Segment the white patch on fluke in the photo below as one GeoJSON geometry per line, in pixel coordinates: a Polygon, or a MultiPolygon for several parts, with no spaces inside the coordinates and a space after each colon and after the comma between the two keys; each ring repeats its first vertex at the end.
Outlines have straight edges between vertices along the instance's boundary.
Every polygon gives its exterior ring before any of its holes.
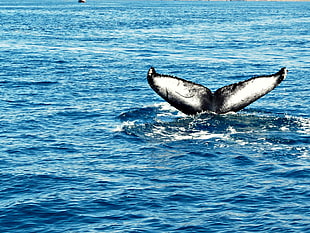
{"type": "Polygon", "coordinates": [[[263,92],[264,93],[271,91],[276,83],[276,80],[269,77],[263,77],[265,78],[260,78],[254,79],[248,83],[247,84],[245,88],[241,89],[237,92],[232,94],[225,105],[232,107],[241,102],[247,102],[254,98],[259,98],[263,92]],[[266,87],[270,87],[271,88],[266,88],[266,87]]]}

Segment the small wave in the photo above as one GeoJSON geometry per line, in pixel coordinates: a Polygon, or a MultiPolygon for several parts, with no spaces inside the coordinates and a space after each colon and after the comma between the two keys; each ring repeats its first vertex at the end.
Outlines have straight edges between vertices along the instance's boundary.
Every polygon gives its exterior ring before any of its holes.
{"type": "Polygon", "coordinates": [[[58,84],[58,82],[52,81],[2,81],[1,83],[0,81],[0,85],[4,85],[8,87],[19,87],[36,86],[46,86],[58,84]]]}

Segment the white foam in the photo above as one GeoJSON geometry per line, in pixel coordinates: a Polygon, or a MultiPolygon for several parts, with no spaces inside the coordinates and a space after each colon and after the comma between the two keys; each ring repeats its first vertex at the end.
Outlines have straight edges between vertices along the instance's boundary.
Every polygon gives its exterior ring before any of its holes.
{"type": "Polygon", "coordinates": [[[129,126],[133,126],[135,125],[135,121],[128,121],[124,122],[122,124],[118,125],[113,129],[112,128],[112,132],[122,132],[124,129],[124,127],[129,126]]]}
{"type": "Polygon", "coordinates": [[[301,118],[298,119],[301,126],[301,130],[297,131],[300,133],[304,133],[308,135],[310,134],[310,119],[304,118],[299,117],[301,118]]]}

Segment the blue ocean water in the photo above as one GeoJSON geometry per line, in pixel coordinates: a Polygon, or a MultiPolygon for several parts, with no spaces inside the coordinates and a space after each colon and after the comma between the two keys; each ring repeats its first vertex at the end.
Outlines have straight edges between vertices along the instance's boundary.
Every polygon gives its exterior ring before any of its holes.
{"type": "Polygon", "coordinates": [[[89,0],[83,5],[74,0],[56,1],[15,0],[0,2],[0,85],[1,89],[0,108],[0,228],[1,232],[170,232],[310,232],[310,167],[309,146],[310,124],[309,116],[310,20],[310,5],[306,2],[225,2],[89,0]],[[146,72],[153,65],[159,73],[170,74],[202,84],[214,90],[222,86],[255,76],[275,73],[282,67],[288,67],[288,77],[273,91],[238,113],[218,116],[204,115],[189,117],[179,112],[161,99],[147,84],[146,72]]]}

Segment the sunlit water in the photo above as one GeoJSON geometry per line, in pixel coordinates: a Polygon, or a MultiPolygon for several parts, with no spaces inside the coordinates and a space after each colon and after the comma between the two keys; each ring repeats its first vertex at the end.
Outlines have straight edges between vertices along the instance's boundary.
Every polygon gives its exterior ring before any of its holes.
{"type": "Polygon", "coordinates": [[[190,2],[168,1],[89,1],[85,4],[79,4],[75,1],[18,1],[0,2],[0,64],[1,108],[0,129],[1,148],[0,153],[0,232],[256,232],[310,232],[310,181],[309,143],[310,127],[309,113],[310,23],[310,5],[306,2],[190,2]],[[288,67],[288,77],[275,90],[238,113],[218,116],[205,114],[193,117],[182,114],[161,99],[147,84],[146,72],[153,65],[159,73],[170,74],[202,84],[213,90],[228,84],[244,80],[253,76],[276,73],[281,67],[288,67]]]}

